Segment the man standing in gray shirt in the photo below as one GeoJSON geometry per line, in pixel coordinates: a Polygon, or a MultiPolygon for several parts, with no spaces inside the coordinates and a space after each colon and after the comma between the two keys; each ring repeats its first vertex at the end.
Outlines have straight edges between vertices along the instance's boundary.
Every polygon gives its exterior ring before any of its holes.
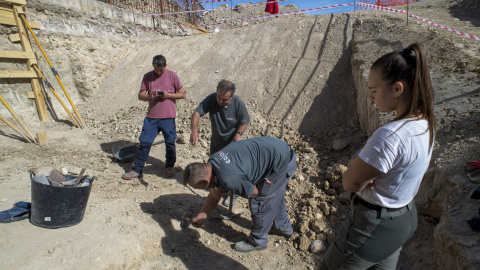
{"type": "Polygon", "coordinates": [[[292,148],[283,141],[272,137],[257,137],[249,139],[233,142],[210,157],[207,163],[190,163],[185,169],[183,176],[183,184],[198,189],[210,188],[210,192],[198,214],[190,220],[194,226],[202,226],[206,218],[216,207],[224,190],[228,190],[236,194],[249,199],[250,209],[252,216],[252,228],[250,236],[244,241],[235,243],[234,249],[239,252],[247,252],[263,250],[268,247],[268,233],[290,237],[294,232],[286,209],[285,198],[286,187],[297,166],[295,153],[292,148]]]}
{"type": "MultiPolygon", "coordinates": [[[[199,118],[208,113],[210,118],[212,134],[210,142],[210,156],[222,149],[233,141],[237,141],[242,140],[242,136],[248,125],[250,118],[244,102],[237,96],[235,96],[235,85],[231,82],[226,80],[222,80],[218,83],[216,93],[212,93],[203,100],[192,115],[191,120],[191,133],[190,140],[193,146],[197,144],[199,139],[198,128],[199,118]]],[[[228,194],[225,194],[222,204],[229,207],[228,194]]]]}

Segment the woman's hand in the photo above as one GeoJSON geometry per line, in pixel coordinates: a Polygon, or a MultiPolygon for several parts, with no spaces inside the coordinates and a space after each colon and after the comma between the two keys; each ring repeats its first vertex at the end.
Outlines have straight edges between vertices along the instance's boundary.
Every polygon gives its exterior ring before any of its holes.
{"type": "Polygon", "coordinates": [[[364,189],[369,189],[373,190],[374,188],[374,180],[371,181],[366,185],[364,189]]]}
{"type": "Polygon", "coordinates": [[[367,188],[373,189],[375,179],[383,173],[364,161],[360,157],[356,157],[351,160],[351,165],[343,175],[342,181],[343,187],[346,191],[353,192],[357,192],[367,188]]]}

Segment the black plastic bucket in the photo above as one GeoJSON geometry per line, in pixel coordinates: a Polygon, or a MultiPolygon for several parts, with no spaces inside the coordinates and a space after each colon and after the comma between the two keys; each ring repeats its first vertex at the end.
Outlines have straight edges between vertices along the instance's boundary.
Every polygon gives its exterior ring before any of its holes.
{"type": "Polygon", "coordinates": [[[31,175],[31,205],[30,222],[37,226],[48,228],[58,228],[72,226],[80,223],[83,219],[91,188],[95,177],[92,177],[88,186],[80,187],[60,187],[47,185],[34,181],[31,175]]]}

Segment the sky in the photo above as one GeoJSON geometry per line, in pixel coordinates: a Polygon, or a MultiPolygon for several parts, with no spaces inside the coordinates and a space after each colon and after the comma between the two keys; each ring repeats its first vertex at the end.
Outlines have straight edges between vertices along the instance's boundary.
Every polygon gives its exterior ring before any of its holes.
{"type": "MultiPolygon", "coordinates": [[[[327,6],[331,6],[340,4],[353,3],[353,0],[289,0],[287,1],[279,2],[279,6],[284,6],[289,4],[293,4],[297,6],[301,10],[310,8],[314,8],[327,6]]],[[[346,7],[332,8],[306,13],[309,15],[314,15],[334,13],[339,13],[353,11],[354,7],[352,5],[346,7]]],[[[230,0],[232,1],[218,2],[213,3],[214,8],[222,4],[227,4],[234,7],[240,3],[248,3],[252,2],[254,4],[262,1],[258,0],[230,0]]],[[[205,8],[208,9],[212,7],[212,3],[203,4],[205,8]]],[[[264,2],[267,0],[263,0],[264,2]]]]}

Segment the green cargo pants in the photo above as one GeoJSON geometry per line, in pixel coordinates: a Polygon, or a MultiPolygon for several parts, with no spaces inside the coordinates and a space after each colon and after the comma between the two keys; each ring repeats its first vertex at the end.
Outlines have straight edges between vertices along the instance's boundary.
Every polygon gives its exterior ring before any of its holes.
{"type": "Polygon", "coordinates": [[[417,212],[413,200],[405,207],[398,209],[392,209],[382,208],[378,206],[370,205],[354,195],[352,199],[351,214],[338,231],[334,240],[327,251],[323,262],[319,269],[324,270],[357,269],[391,269],[395,270],[399,255],[403,245],[408,239],[412,237],[417,227],[417,212]]]}

